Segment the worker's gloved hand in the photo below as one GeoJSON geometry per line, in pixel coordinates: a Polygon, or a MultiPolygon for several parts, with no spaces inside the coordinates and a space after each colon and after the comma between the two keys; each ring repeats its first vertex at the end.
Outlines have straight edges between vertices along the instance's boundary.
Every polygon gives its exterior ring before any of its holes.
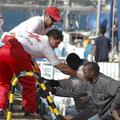
{"type": "Polygon", "coordinates": [[[49,92],[50,92],[54,91],[54,87],[58,87],[59,86],[59,82],[56,80],[47,79],[42,77],[41,78],[42,83],[44,83],[47,88],[47,90],[43,91],[41,87],[40,88],[39,84],[35,85],[37,86],[37,95],[41,97],[46,98],[46,91],[49,92]]]}
{"type": "Polygon", "coordinates": [[[56,80],[49,79],[43,78],[42,77],[43,83],[46,83],[44,84],[48,85],[52,87],[59,87],[59,82],[56,80]]]}
{"type": "Polygon", "coordinates": [[[49,86],[54,87],[59,87],[59,82],[56,80],[48,80],[47,83],[49,86]]]}

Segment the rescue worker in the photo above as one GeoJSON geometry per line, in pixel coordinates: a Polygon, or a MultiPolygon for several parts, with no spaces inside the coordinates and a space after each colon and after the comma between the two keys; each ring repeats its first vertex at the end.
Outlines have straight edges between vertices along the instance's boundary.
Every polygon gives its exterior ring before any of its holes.
{"type": "MultiPolygon", "coordinates": [[[[36,33],[41,35],[45,35],[51,28],[54,24],[55,23],[60,21],[61,20],[60,11],[57,7],[53,6],[48,6],[50,7],[45,8],[44,13],[42,16],[34,16],[25,21],[24,21],[17,26],[8,32],[13,35],[14,35],[18,40],[20,36],[21,38],[22,33],[23,35],[25,31],[30,32],[36,33]]],[[[22,88],[19,86],[21,85],[17,84],[17,87],[16,87],[18,91],[22,88]]]]}
{"type": "Polygon", "coordinates": [[[10,29],[10,33],[11,33],[17,37],[21,35],[23,33],[27,31],[30,32],[36,33],[41,35],[45,35],[50,29],[54,24],[55,22],[59,22],[61,20],[60,11],[57,7],[51,6],[50,6],[46,8],[44,12],[44,15],[42,16],[36,16],[32,17],[29,19],[21,23],[17,26],[11,30],[10,29]]]}
{"type": "MultiPolygon", "coordinates": [[[[23,34],[17,39],[14,37],[10,35],[5,35],[2,40],[2,41],[4,44],[0,49],[0,91],[1,89],[0,96],[0,113],[1,117],[3,114],[3,110],[5,110],[7,106],[8,100],[9,87],[10,87],[11,80],[14,74],[17,74],[21,72],[22,71],[33,71],[33,68],[31,64],[31,59],[34,58],[47,58],[50,62],[51,64],[64,73],[67,74],[75,76],[81,77],[81,75],[69,67],[60,60],[58,58],[55,54],[53,49],[58,47],[59,44],[63,41],[63,37],[62,32],[56,29],[52,29],[54,30],[51,30],[44,36],[39,35],[34,33],[28,32],[26,32],[23,34]]],[[[25,78],[21,78],[20,82],[22,86],[22,93],[23,99],[22,103],[24,111],[25,111],[25,115],[31,115],[31,114],[36,112],[37,105],[36,98],[36,81],[34,78],[28,77],[23,77],[25,78]]]]}

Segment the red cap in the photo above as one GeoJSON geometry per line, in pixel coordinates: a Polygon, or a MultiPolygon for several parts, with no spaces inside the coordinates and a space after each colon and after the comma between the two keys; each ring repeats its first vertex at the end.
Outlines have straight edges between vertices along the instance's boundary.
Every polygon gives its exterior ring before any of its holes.
{"type": "Polygon", "coordinates": [[[51,16],[54,20],[58,22],[59,21],[61,20],[60,12],[59,9],[53,6],[49,6],[51,7],[47,7],[45,10],[45,14],[46,13],[51,16]]]}

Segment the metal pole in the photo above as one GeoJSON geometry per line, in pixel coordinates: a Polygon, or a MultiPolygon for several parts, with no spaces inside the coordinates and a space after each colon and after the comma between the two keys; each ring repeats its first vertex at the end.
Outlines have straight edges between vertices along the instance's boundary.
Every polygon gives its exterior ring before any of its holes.
{"type": "Polygon", "coordinates": [[[101,2],[103,1],[99,0],[98,1],[97,14],[96,29],[96,35],[98,35],[99,31],[100,18],[101,8],[101,2]]]}
{"type": "Polygon", "coordinates": [[[114,48],[115,44],[114,37],[114,30],[113,25],[114,27],[115,14],[115,1],[117,0],[113,0],[113,11],[112,24],[112,29],[111,27],[112,31],[112,50],[114,55],[114,48]]]}
{"type": "Polygon", "coordinates": [[[117,0],[117,7],[118,11],[117,12],[118,22],[117,20],[118,24],[117,22],[118,26],[118,39],[120,44],[120,0],[117,0]]]}
{"type": "Polygon", "coordinates": [[[66,14],[65,18],[66,16],[65,21],[65,28],[67,31],[69,24],[68,16],[69,12],[69,0],[67,0],[66,7],[66,14]]]}

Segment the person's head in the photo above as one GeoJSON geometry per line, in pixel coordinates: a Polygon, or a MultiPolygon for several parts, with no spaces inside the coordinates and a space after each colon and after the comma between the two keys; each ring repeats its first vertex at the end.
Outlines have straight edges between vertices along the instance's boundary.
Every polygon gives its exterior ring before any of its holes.
{"type": "Polygon", "coordinates": [[[49,31],[46,35],[48,36],[49,42],[51,46],[53,49],[58,47],[59,45],[63,40],[63,36],[62,31],[55,29],[53,29],[49,31]]]}
{"type": "Polygon", "coordinates": [[[61,20],[60,11],[57,7],[53,6],[50,6],[45,9],[44,18],[44,23],[46,28],[50,28],[55,22],[59,22],[61,20]]]}
{"type": "Polygon", "coordinates": [[[100,69],[98,64],[94,62],[89,62],[85,64],[83,68],[84,75],[87,81],[88,81],[92,83],[97,77],[99,75],[99,71],[100,69]]]}
{"type": "Polygon", "coordinates": [[[104,35],[106,32],[106,27],[102,26],[100,26],[100,32],[99,30],[100,34],[104,35]]]}
{"type": "Polygon", "coordinates": [[[79,67],[83,65],[87,60],[83,59],[79,59],[81,58],[75,53],[71,53],[67,56],[66,61],[69,67],[76,71],[80,68],[79,67]]]}

